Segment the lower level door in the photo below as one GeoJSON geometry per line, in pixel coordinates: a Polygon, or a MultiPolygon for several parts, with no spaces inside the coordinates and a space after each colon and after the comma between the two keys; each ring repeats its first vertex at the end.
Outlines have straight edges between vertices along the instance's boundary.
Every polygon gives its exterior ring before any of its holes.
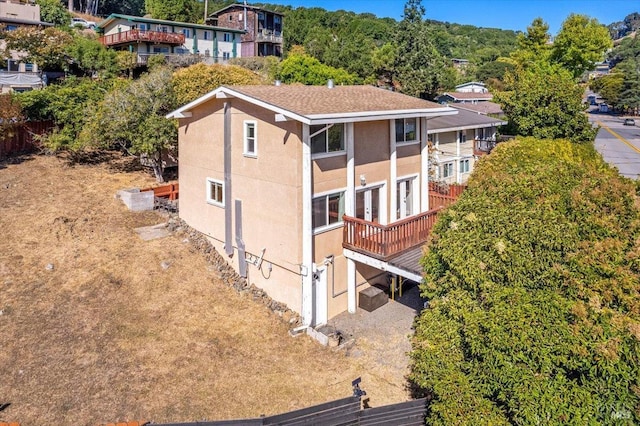
{"type": "Polygon", "coordinates": [[[314,300],[313,309],[313,326],[316,326],[326,324],[328,319],[327,288],[327,266],[318,266],[314,274],[313,287],[313,294],[314,300]]]}

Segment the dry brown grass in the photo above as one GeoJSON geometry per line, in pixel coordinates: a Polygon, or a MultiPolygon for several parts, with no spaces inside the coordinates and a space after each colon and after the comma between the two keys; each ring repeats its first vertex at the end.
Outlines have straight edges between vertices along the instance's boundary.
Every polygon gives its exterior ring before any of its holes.
{"type": "Polygon", "coordinates": [[[350,380],[361,375],[373,406],[407,400],[403,377],[370,364],[367,357],[356,359],[320,346],[306,337],[289,338],[286,324],[263,306],[220,282],[200,254],[179,236],[145,242],[132,229],[164,221],[156,212],[131,213],[113,196],[118,189],[153,184],[152,177],[141,172],[115,172],[105,165],[71,166],[55,157],[34,157],[19,164],[0,164],[0,403],[12,404],[0,414],[0,421],[19,421],[22,426],[52,424],[93,424],[123,420],[184,421],[240,418],[279,413],[350,395],[350,380]],[[166,270],[160,265],[164,262],[171,264],[166,270]]]}

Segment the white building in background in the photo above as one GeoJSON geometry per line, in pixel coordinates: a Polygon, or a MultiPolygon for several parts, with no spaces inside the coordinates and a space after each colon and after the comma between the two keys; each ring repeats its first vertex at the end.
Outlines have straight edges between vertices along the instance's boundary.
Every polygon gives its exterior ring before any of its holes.
{"type": "Polygon", "coordinates": [[[154,19],[142,17],[118,14],[112,14],[97,25],[96,30],[101,34],[100,42],[109,48],[137,53],[138,64],[145,64],[151,55],[163,55],[168,58],[177,58],[198,55],[200,60],[210,63],[224,62],[232,58],[241,57],[241,35],[245,32],[240,30],[188,23],[154,19]]]}

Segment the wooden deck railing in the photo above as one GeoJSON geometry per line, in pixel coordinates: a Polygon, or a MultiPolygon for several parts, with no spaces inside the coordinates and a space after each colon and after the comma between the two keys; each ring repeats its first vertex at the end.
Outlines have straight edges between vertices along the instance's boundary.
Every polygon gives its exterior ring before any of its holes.
{"type": "Polygon", "coordinates": [[[427,241],[428,236],[432,227],[435,222],[437,214],[440,208],[436,208],[424,213],[401,220],[388,225],[383,225],[343,215],[344,226],[343,231],[343,247],[357,251],[385,261],[392,257],[427,241]]]}
{"type": "Polygon", "coordinates": [[[494,149],[496,145],[496,141],[494,140],[475,140],[474,143],[474,155],[485,155],[489,153],[494,149]]]}
{"type": "Polygon", "coordinates": [[[162,186],[146,188],[141,190],[140,192],[154,190],[154,196],[161,198],[166,198],[171,201],[177,200],[179,197],[179,183],[170,183],[162,186]]]}
{"type": "Polygon", "coordinates": [[[99,42],[106,46],[109,46],[126,43],[139,42],[143,42],[160,43],[174,45],[181,45],[185,43],[185,34],[143,30],[130,30],[122,32],[103,36],[100,37],[99,42]]]}

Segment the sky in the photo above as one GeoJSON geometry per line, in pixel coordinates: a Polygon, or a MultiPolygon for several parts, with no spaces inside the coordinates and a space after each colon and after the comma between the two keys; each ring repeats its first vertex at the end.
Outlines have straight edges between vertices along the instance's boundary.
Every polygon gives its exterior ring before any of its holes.
{"type": "MultiPolygon", "coordinates": [[[[565,19],[572,13],[587,15],[606,25],[618,21],[622,21],[629,13],[640,12],[640,0],[421,0],[426,10],[425,19],[484,27],[526,31],[527,27],[537,17],[541,17],[549,26],[549,34],[556,35],[565,19]]],[[[379,17],[390,17],[401,21],[405,0],[279,0],[276,4],[286,4],[296,7],[319,7],[332,11],[341,9],[358,13],[372,13],[379,17]]]]}

